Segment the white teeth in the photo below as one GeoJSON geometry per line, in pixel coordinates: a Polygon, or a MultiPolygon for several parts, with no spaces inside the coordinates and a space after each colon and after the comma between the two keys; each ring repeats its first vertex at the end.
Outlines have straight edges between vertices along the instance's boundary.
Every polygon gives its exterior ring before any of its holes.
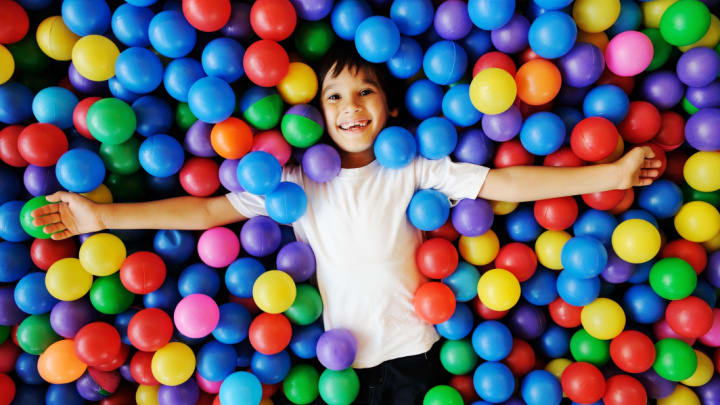
{"type": "Polygon", "coordinates": [[[369,122],[368,120],[354,120],[356,121],[351,121],[342,123],[339,127],[344,130],[346,130],[351,129],[356,127],[359,128],[363,128],[367,126],[369,122]]]}

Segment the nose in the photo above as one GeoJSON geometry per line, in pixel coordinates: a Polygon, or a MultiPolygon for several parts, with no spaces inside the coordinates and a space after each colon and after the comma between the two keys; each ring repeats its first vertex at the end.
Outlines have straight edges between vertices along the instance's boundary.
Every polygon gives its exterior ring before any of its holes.
{"type": "Polygon", "coordinates": [[[356,95],[355,96],[349,97],[345,99],[346,101],[344,106],[343,107],[343,112],[346,113],[353,113],[358,112],[362,110],[362,107],[360,102],[360,98],[356,95]]]}

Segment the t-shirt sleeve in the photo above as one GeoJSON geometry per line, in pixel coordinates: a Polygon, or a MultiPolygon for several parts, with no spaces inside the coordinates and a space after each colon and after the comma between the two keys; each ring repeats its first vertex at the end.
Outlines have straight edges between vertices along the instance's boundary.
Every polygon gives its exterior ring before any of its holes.
{"type": "MultiPolygon", "coordinates": [[[[247,192],[231,192],[225,195],[233,207],[242,215],[248,218],[259,216],[268,216],[265,206],[265,196],[258,195],[247,192]]],[[[303,187],[301,168],[297,166],[286,167],[283,168],[281,181],[286,182],[293,182],[303,187]]]]}
{"type": "Polygon", "coordinates": [[[446,195],[449,199],[457,201],[465,198],[476,199],[490,169],[487,167],[470,163],[464,163],[454,162],[448,157],[435,160],[431,160],[421,157],[414,160],[414,167],[416,183],[416,188],[421,189],[435,189],[446,195]]]}

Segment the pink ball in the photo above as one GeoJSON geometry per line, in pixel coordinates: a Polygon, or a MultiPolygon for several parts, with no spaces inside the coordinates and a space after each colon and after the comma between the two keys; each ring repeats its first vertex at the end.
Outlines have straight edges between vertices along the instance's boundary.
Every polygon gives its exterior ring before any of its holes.
{"type": "Polygon", "coordinates": [[[219,321],[219,309],[215,301],[209,296],[202,294],[191,294],[181,300],[175,308],[174,315],[174,322],[179,332],[190,338],[201,338],[210,334],[215,328],[219,321]]]}
{"type": "Polygon", "coordinates": [[[637,75],[645,70],[651,63],[654,53],[652,42],[645,34],[637,31],[625,31],[615,36],[606,47],[605,56],[606,65],[611,72],[619,76],[629,77],[637,75]]]}
{"type": "Polygon", "coordinates": [[[225,267],[232,263],[238,256],[240,249],[240,244],[237,235],[226,227],[216,227],[207,230],[202,234],[198,241],[197,248],[200,259],[208,266],[218,268],[225,267]]]}
{"type": "Polygon", "coordinates": [[[215,394],[219,393],[220,387],[222,384],[223,380],[215,382],[207,380],[201,376],[197,371],[195,374],[198,385],[201,390],[209,394],[215,394]]]}
{"type": "Polygon", "coordinates": [[[279,162],[283,167],[289,159],[291,155],[291,147],[285,139],[280,131],[276,129],[260,132],[254,135],[252,151],[263,151],[272,154],[279,162]]]}
{"type": "Polygon", "coordinates": [[[720,347],[720,309],[714,308],[713,311],[713,323],[711,329],[703,336],[699,338],[702,343],[710,347],[720,347]]]}
{"type": "Polygon", "coordinates": [[[678,334],[672,329],[664,318],[653,325],[653,331],[657,340],[669,338],[673,338],[681,340],[687,343],[692,346],[697,339],[685,337],[678,334]]]}

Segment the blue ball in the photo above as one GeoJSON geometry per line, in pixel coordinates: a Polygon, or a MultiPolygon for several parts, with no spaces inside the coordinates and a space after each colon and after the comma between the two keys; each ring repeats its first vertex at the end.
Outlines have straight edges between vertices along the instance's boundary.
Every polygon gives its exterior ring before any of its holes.
{"type": "Polygon", "coordinates": [[[84,149],[73,149],[66,152],[59,158],[55,167],[55,174],[60,184],[67,190],[77,193],[83,193],[92,191],[98,188],[102,183],[105,177],[105,167],[101,158],[94,152],[84,149]]]}
{"type": "Polygon", "coordinates": [[[153,242],[153,250],[167,263],[172,264],[176,264],[184,262],[195,252],[195,241],[191,231],[171,230],[159,230],[155,235],[153,242]]]}
{"type": "Polygon", "coordinates": [[[532,22],[528,35],[529,44],[532,50],[541,57],[548,59],[552,59],[561,57],[570,51],[574,44],[577,36],[577,27],[573,19],[566,13],[558,11],[548,11],[539,16],[532,22]]]}
{"type": "Polygon", "coordinates": [[[197,36],[195,29],[189,24],[182,13],[177,11],[170,10],[160,12],[153,17],[148,28],[148,35],[152,47],[164,56],[171,58],[179,58],[188,54],[194,47],[196,42],[197,36]]]}
{"type": "Polygon", "coordinates": [[[197,372],[205,379],[211,381],[221,381],[231,374],[235,370],[237,361],[237,353],[234,347],[230,345],[211,340],[203,345],[197,355],[197,372]]]}
{"type": "Polygon", "coordinates": [[[407,210],[407,214],[411,223],[420,230],[429,231],[437,229],[447,221],[449,215],[450,205],[448,198],[442,193],[433,189],[425,189],[416,191],[409,204],[407,210]]]}
{"type": "Polygon", "coordinates": [[[520,134],[520,139],[523,146],[527,151],[535,155],[547,155],[556,151],[563,145],[566,133],[566,129],[563,120],[557,115],[551,112],[538,112],[527,118],[523,124],[520,134]]]}
{"type": "Polygon", "coordinates": [[[513,337],[509,328],[499,321],[489,320],[480,323],[475,329],[472,336],[472,343],[474,351],[484,360],[489,361],[499,361],[504,359],[510,354],[513,344],[513,337]]]}
{"type": "Polygon", "coordinates": [[[286,224],[290,224],[298,220],[305,212],[307,208],[307,197],[301,186],[291,182],[280,182],[274,191],[267,195],[265,201],[265,207],[268,214],[272,219],[279,223],[286,224]]]}
{"type": "Polygon", "coordinates": [[[19,177],[16,173],[7,166],[0,166],[0,205],[8,201],[16,199],[21,191],[21,187],[19,177]]]}
{"type": "Polygon", "coordinates": [[[442,102],[442,109],[443,115],[455,125],[462,127],[466,127],[474,125],[482,118],[483,114],[472,105],[469,94],[469,84],[458,84],[447,91],[443,97],[442,102]]]}
{"type": "MultiPolygon", "coordinates": [[[[132,5],[140,7],[146,7],[156,3],[157,0],[126,0],[126,2],[132,5]]],[[[169,3],[164,6],[169,7],[169,3]]]]}
{"type": "Polygon", "coordinates": [[[611,243],[612,234],[618,223],[614,216],[606,211],[602,211],[593,209],[588,209],[580,215],[573,225],[573,232],[575,236],[587,236],[592,237],[598,240],[603,244],[607,246],[611,243]]]}
{"type": "Polygon", "coordinates": [[[473,325],[473,314],[467,305],[463,303],[458,303],[452,316],[446,321],[435,325],[437,332],[443,337],[450,340],[459,340],[464,338],[472,331],[473,325]]]}
{"type": "Polygon", "coordinates": [[[399,29],[400,33],[404,35],[413,36],[421,34],[427,30],[433,22],[434,12],[432,1],[428,0],[396,0],[392,2],[390,10],[390,17],[399,29]]]}
{"type": "Polygon", "coordinates": [[[317,342],[324,331],[323,327],[318,321],[309,325],[294,327],[292,337],[289,346],[293,353],[301,359],[311,359],[316,357],[316,348],[317,342]]]}
{"type": "Polygon", "coordinates": [[[229,83],[233,83],[244,75],[243,60],[245,50],[241,44],[232,38],[221,37],[213,40],[208,43],[203,50],[201,59],[203,68],[206,74],[210,76],[218,77],[229,83]]]}
{"type": "Polygon", "coordinates": [[[533,370],[524,377],[521,386],[522,397],[527,405],[559,405],[562,400],[562,390],[560,380],[548,371],[542,370],[533,370]]]}
{"type": "Polygon", "coordinates": [[[459,135],[459,139],[453,154],[456,160],[460,162],[464,162],[473,163],[479,165],[486,165],[494,153],[494,143],[480,129],[472,128],[465,131],[459,135]]]}
{"type": "Polygon", "coordinates": [[[70,90],[60,87],[53,86],[45,88],[39,91],[35,96],[32,102],[32,110],[34,115],[38,122],[52,124],[64,130],[73,126],[73,110],[78,103],[78,99],[70,90]]]}
{"type": "Polygon", "coordinates": [[[515,389],[515,378],[509,368],[505,364],[493,361],[488,361],[477,367],[473,376],[473,383],[475,390],[482,399],[492,403],[499,403],[509,399],[515,389]]]}
{"type": "Polygon", "coordinates": [[[0,205],[0,238],[10,242],[22,242],[31,238],[23,229],[20,223],[20,212],[26,201],[13,200],[0,205]]]}
{"type": "Polygon", "coordinates": [[[135,308],[130,308],[125,311],[118,314],[113,321],[113,325],[120,335],[122,343],[133,346],[129,338],[127,333],[129,324],[135,314],[136,314],[140,311],[135,308]]]}
{"type": "Polygon", "coordinates": [[[648,186],[641,188],[638,198],[638,205],[642,208],[648,211],[655,217],[660,219],[664,219],[672,217],[679,211],[683,203],[683,199],[682,190],[676,184],[669,180],[665,179],[658,179],[648,186]]]}
{"type": "Polygon", "coordinates": [[[21,352],[15,362],[15,373],[22,383],[33,385],[41,384],[45,382],[39,374],[37,366],[39,355],[34,355],[23,352],[21,352]]]}
{"type": "Polygon", "coordinates": [[[139,162],[145,171],[153,176],[164,177],[176,174],[181,169],[184,162],[184,151],[182,145],[174,138],[165,134],[157,134],[148,137],[141,143],[138,154],[139,162]]]}
{"type": "Polygon", "coordinates": [[[132,103],[142,95],[130,91],[123,86],[115,75],[108,80],[108,87],[113,97],[123,100],[127,103],[132,103]]]}
{"type": "Polygon", "coordinates": [[[491,30],[500,28],[506,24],[512,17],[515,11],[515,0],[470,0],[468,3],[468,11],[470,18],[474,25],[483,30],[491,30]]]}
{"type": "Polygon", "coordinates": [[[649,278],[650,269],[655,262],[656,261],[652,260],[644,263],[636,264],[634,271],[631,276],[628,280],[628,282],[633,284],[646,283],[649,278]]]}
{"type": "Polygon", "coordinates": [[[146,308],[159,308],[164,310],[169,313],[173,312],[175,307],[182,297],[181,297],[177,287],[177,279],[174,277],[167,277],[160,288],[143,296],[143,303],[146,308]]]}
{"type": "Polygon", "coordinates": [[[103,0],[65,0],[62,2],[61,13],[63,21],[69,30],[81,37],[93,34],[100,35],[105,34],[109,27],[111,15],[109,5],[103,0]]]}
{"type": "Polygon", "coordinates": [[[431,117],[421,122],[417,128],[416,133],[418,148],[421,155],[428,159],[440,159],[445,157],[452,153],[457,144],[457,132],[454,126],[448,119],[440,117],[431,117]]]}
{"type": "Polygon", "coordinates": [[[163,79],[164,86],[169,95],[178,101],[187,102],[189,90],[196,81],[206,76],[202,64],[196,60],[191,58],[180,58],[172,60],[166,67],[163,79]]]}
{"type": "Polygon", "coordinates": [[[122,4],[112,13],[111,24],[112,32],[120,42],[129,47],[145,47],[151,44],[148,35],[149,26],[154,14],[149,8],[143,7],[139,7],[129,4],[122,4]]]}
{"type": "Polygon", "coordinates": [[[264,151],[254,151],[245,155],[240,161],[237,167],[237,174],[240,185],[247,191],[254,194],[261,195],[269,194],[277,188],[280,183],[282,175],[282,168],[280,164],[274,156],[264,151]]]}
{"type": "Polygon", "coordinates": [[[163,67],[157,55],[148,49],[140,47],[132,47],[126,49],[120,53],[116,60],[115,67],[115,75],[124,88],[134,93],[140,94],[144,94],[152,92],[159,86],[163,79],[163,67]]]}
{"type": "Polygon", "coordinates": [[[507,215],[505,224],[508,235],[515,241],[520,242],[530,242],[535,240],[543,231],[534,216],[533,208],[529,206],[522,206],[507,215]]]}
{"type": "Polygon", "coordinates": [[[579,109],[565,106],[561,106],[554,109],[553,112],[559,116],[563,121],[565,125],[566,133],[564,144],[569,144],[569,137],[573,128],[583,119],[585,118],[583,114],[579,109]]]}
{"type": "Polygon", "coordinates": [[[568,303],[575,306],[584,306],[590,303],[598,297],[600,292],[601,284],[599,277],[595,277],[584,279],[573,277],[569,272],[561,271],[557,279],[557,291],[561,298],[568,303]]]}
{"type": "Polygon", "coordinates": [[[19,0],[18,3],[22,5],[26,10],[39,10],[48,7],[54,0],[19,0]]]}
{"type": "Polygon", "coordinates": [[[75,383],[69,383],[67,384],[50,384],[48,387],[45,398],[46,405],[83,405],[86,403],[84,398],[81,397],[78,392],[75,383]]]}
{"type": "Polygon", "coordinates": [[[632,209],[622,213],[620,217],[619,222],[625,221],[629,219],[641,219],[646,221],[652,224],[657,228],[659,225],[656,218],[649,212],[642,209],[632,209]]]}
{"type": "Polygon", "coordinates": [[[390,72],[394,77],[401,79],[406,79],[415,75],[420,69],[422,65],[423,56],[423,52],[422,48],[418,42],[411,38],[406,37],[402,37],[398,51],[387,61],[387,65],[390,72]]]}
{"type": "Polygon", "coordinates": [[[575,236],[566,242],[561,251],[561,262],[564,268],[563,272],[567,272],[571,276],[577,278],[586,279],[598,276],[607,265],[608,257],[606,249],[600,241],[590,236],[575,236]]]}
{"type": "Polygon", "coordinates": [[[585,97],[583,103],[583,111],[586,117],[591,117],[596,116],[605,118],[617,125],[621,123],[627,114],[629,106],[629,99],[625,92],[617,86],[610,84],[604,84],[596,87],[589,91],[585,97]]]}
{"type": "Polygon", "coordinates": [[[0,243],[0,282],[5,283],[15,282],[21,278],[30,271],[32,264],[29,250],[25,244],[4,241],[0,243]]]}
{"type": "Polygon", "coordinates": [[[426,50],[423,60],[423,70],[428,79],[437,84],[444,85],[452,84],[458,81],[465,72],[468,62],[467,54],[463,48],[455,42],[446,40],[442,40],[435,43],[426,50]]]}
{"type": "Polygon", "coordinates": [[[623,307],[630,320],[642,324],[652,324],[662,319],[665,313],[666,305],[665,300],[655,293],[651,287],[645,284],[639,284],[631,287],[627,290],[623,298],[623,307]]]}
{"type": "Polygon", "coordinates": [[[340,0],[334,7],[331,16],[331,24],[336,34],[342,39],[351,41],[354,40],[356,31],[361,22],[372,15],[372,10],[369,4],[364,0],[340,0]]]}
{"type": "Polygon", "coordinates": [[[405,95],[405,105],[409,113],[416,119],[421,120],[440,114],[442,106],[443,95],[443,91],[442,87],[426,79],[421,79],[414,82],[409,86],[405,95]]]}
{"type": "Polygon", "coordinates": [[[460,302],[466,302],[472,300],[477,294],[477,286],[480,276],[479,271],[472,265],[464,261],[460,261],[454,272],[442,280],[444,284],[448,285],[453,292],[457,301],[460,302]]]}
{"type": "Polygon", "coordinates": [[[220,278],[216,270],[203,263],[195,263],[185,268],[180,274],[178,281],[178,290],[182,297],[186,297],[192,294],[202,294],[213,297],[217,294],[220,288],[220,278]]]}
{"type": "Polygon", "coordinates": [[[241,298],[251,298],[253,286],[255,281],[265,270],[264,266],[256,259],[249,257],[244,257],[236,260],[228,266],[225,275],[225,284],[230,293],[241,298]]]}
{"type": "Polygon", "coordinates": [[[132,108],[135,114],[137,122],[137,126],[136,131],[145,137],[160,133],[168,133],[173,125],[174,119],[173,112],[169,104],[163,99],[156,96],[148,95],[139,98],[132,103],[132,108]]]}
{"type": "Polygon", "coordinates": [[[237,303],[230,302],[224,304],[219,307],[220,316],[218,324],[212,333],[216,340],[225,344],[237,344],[247,338],[252,317],[246,308],[237,303]]]}
{"type": "Polygon", "coordinates": [[[374,151],[376,158],[381,165],[390,168],[401,168],[407,166],[415,158],[417,151],[416,141],[412,134],[405,128],[398,126],[390,126],[382,130],[377,137],[374,143],[374,151]]]}
{"type": "Polygon", "coordinates": [[[392,58],[398,50],[400,46],[400,33],[397,27],[391,19],[383,16],[376,15],[367,18],[360,23],[355,33],[355,45],[360,56],[366,60],[373,63],[379,63],[386,62],[392,58]]]}
{"type": "Polygon", "coordinates": [[[488,52],[492,49],[491,35],[489,31],[479,29],[474,27],[470,33],[466,37],[461,40],[461,44],[466,51],[470,60],[476,60],[481,56],[488,52]]]}
{"type": "Polygon", "coordinates": [[[571,4],[573,0],[532,0],[537,6],[547,10],[557,10],[562,9],[566,7],[571,4]]]}
{"type": "Polygon", "coordinates": [[[543,268],[538,268],[531,278],[522,283],[522,288],[521,289],[522,295],[530,304],[538,306],[544,306],[549,304],[557,298],[556,276],[554,272],[543,268]]]}
{"type": "Polygon", "coordinates": [[[607,31],[609,35],[614,36],[625,31],[637,30],[640,26],[643,18],[643,14],[639,4],[633,0],[621,0],[621,7],[619,16],[615,22],[607,31]]]}
{"type": "Polygon", "coordinates": [[[14,294],[15,302],[19,309],[31,315],[38,315],[48,313],[59,300],[52,296],[48,291],[45,285],[45,272],[34,272],[25,275],[18,281],[15,287],[14,294]]]}
{"type": "Polygon", "coordinates": [[[34,94],[29,88],[19,83],[13,82],[8,82],[0,85],[0,103],[3,107],[0,111],[0,122],[4,124],[11,125],[21,123],[30,119],[33,115],[33,108],[34,94]]]}
{"type": "Polygon", "coordinates": [[[291,361],[290,356],[286,350],[284,350],[276,354],[268,355],[256,351],[251,358],[251,371],[259,380],[262,384],[273,384],[281,382],[287,375],[291,366],[291,361]]]}
{"type": "Polygon", "coordinates": [[[235,95],[232,89],[228,83],[221,79],[216,77],[203,77],[195,82],[190,88],[188,95],[188,102],[191,112],[200,120],[209,123],[217,123],[223,121],[231,116],[235,108],[235,95]]]}
{"type": "Polygon", "coordinates": [[[566,329],[553,324],[549,326],[540,338],[540,347],[542,351],[547,357],[552,359],[562,357],[566,355],[569,349],[570,338],[566,329]]]}

